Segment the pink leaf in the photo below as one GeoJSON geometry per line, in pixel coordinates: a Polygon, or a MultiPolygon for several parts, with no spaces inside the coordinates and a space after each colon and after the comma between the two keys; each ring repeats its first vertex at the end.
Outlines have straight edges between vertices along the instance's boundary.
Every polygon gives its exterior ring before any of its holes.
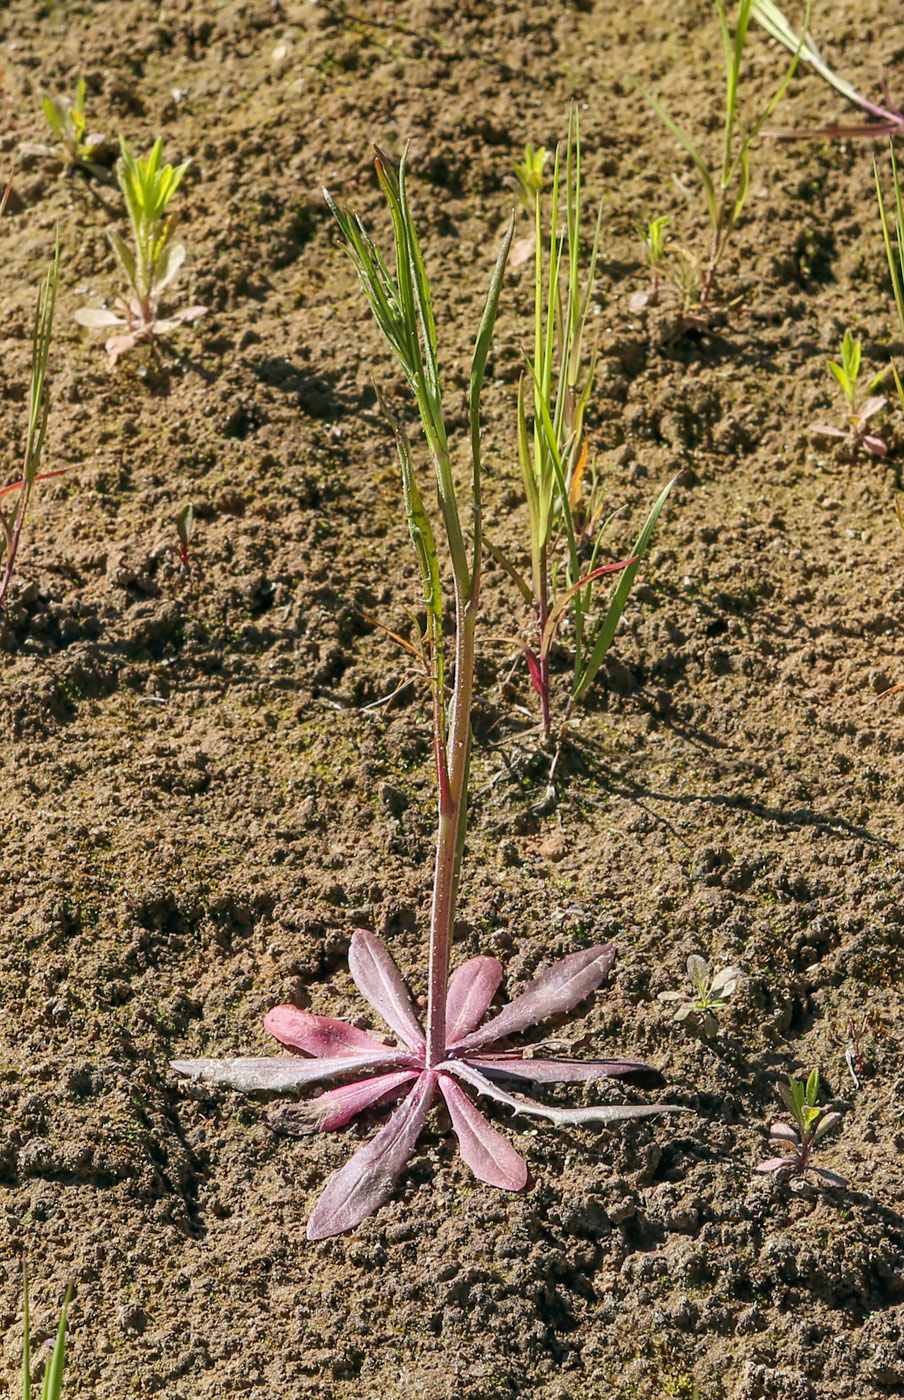
{"type": "Polygon", "coordinates": [[[755,1169],[757,1172],[764,1173],[776,1171],[783,1169],[793,1169],[795,1164],[795,1158],[784,1156],[766,1159],[758,1164],[755,1169]]]}
{"type": "Polygon", "coordinates": [[[367,930],[359,929],[353,933],[348,960],[350,973],[358,989],[384,1020],[408,1046],[419,1051],[425,1048],[425,1037],[417,1017],[410,994],[394,961],[380,938],[367,930]]]}
{"type": "Polygon", "coordinates": [[[293,1089],[305,1084],[319,1082],[352,1073],[399,1063],[407,1057],[403,1053],[384,1050],[330,1058],[307,1059],[296,1056],[274,1057],[254,1057],[219,1060],[205,1058],[171,1061],[171,1068],[192,1078],[218,1083],[237,1089],[275,1091],[293,1089]]]}
{"type": "Polygon", "coordinates": [[[533,980],[525,991],[502,1009],[499,1014],[473,1033],[449,1046],[450,1050],[477,1048],[517,1033],[541,1020],[570,1010],[593,992],[607,975],[614,961],[616,948],[608,943],[580,951],[563,958],[533,980]]]}
{"type": "Polygon", "coordinates": [[[447,1040],[451,1042],[475,1029],[485,1015],[502,980],[503,974],[502,966],[498,959],[487,956],[473,958],[461,965],[452,976],[448,990],[446,1006],[447,1040]]]}
{"type": "Polygon", "coordinates": [[[105,343],[105,348],[114,360],[120,355],[129,351],[136,345],[138,336],[134,332],[129,334],[110,336],[105,343]]]}
{"type": "Polygon", "coordinates": [[[99,328],[125,324],[123,318],[109,309],[95,308],[80,308],[74,314],[74,319],[83,326],[93,328],[99,328]]]}
{"type": "Polygon", "coordinates": [[[485,1077],[465,1061],[447,1060],[439,1067],[442,1071],[452,1074],[469,1085],[479,1093],[520,1113],[547,1119],[560,1125],[576,1125],[594,1122],[610,1122],[644,1118],[662,1112],[690,1112],[682,1106],[654,1104],[640,1105],[603,1105],[564,1109],[551,1107],[520,1095],[516,1096],[508,1093],[485,1077]]]}
{"type": "Polygon", "coordinates": [[[859,412],[859,420],[861,424],[879,412],[887,405],[888,401],[886,397],[882,396],[869,397],[860,407],[859,412]]]}
{"type": "Polygon", "coordinates": [[[811,433],[821,436],[827,436],[846,439],[851,435],[832,426],[821,424],[811,424],[810,429],[811,433]]]}
{"type": "Polygon", "coordinates": [[[271,1009],[264,1017],[264,1026],[279,1042],[316,1057],[359,1053],[364,1049],[372,1051],[386,1049],[367,1032],[338,1019],[313,1014],[289,1005],[281,1005],[271,1009]]]}
{"type": "Polygon", "coordinates": [[[861,439],[864,446],[874,455],[884,457],[888,451],[888,446],[885,440],[873,435],[867,434],[861,439]]]}
{"type": "Polygon", "coordinates": [[[311,1240],[323,1239],[352,1229],[387,1200],[392,1193],[396,1182],[410,1160],[434,1098],[436,1089],[436,1072],[428,1071],[421,1075],[418,1082],[384,1127],[331,1177],[308,1222],[307,1237],[311,1240]]]}
{"type": "Polygon", "coordinates": [[[440,1075],[439,1082],[459,1144],[459,1149],[462,1159],[478,1179],[492,1186],[515,1191],[522,1190],[527,1183],[528,1171],[526,1163],[507,1139],[491,1126],[459,1086],[446,1075],[440,1075]]]}
{"type": "Polygon", "coordinates": [[[785,1142],[791,1144],[795,1149],[800,1147],[800,1135],[797,1129],[789,1125],[777,1122],[772,1124],[769,1135],[770,1140],[785,1142]]]}
{"type": "Polygon", "coordinates": [[[332,1089],[318,1096],[303,1106],[301,1110],[306,1117],[310,1117],[312,1129],[322,1131],[330,1131],[343,1126],[362,1111],[397,1093],[403,1087],[418,1077],[419,1070],[402,1070],[332,1089]]]}
{"type": "Polygon", "coordinates": [[[523,1058],[519,1054],[486,1056],[467,1055],[467,1062],[485,1073],[495,1077],[519,1079],[539,1083],[583,1082],[608,1077],[632,1077],[637,1083],[654,1086],[662,1083],[662,1076],[658,1070],[645,1064],[628,1060],[608,1060],[586,1061],[568,1058],[558,1059],[523,1058]]]}

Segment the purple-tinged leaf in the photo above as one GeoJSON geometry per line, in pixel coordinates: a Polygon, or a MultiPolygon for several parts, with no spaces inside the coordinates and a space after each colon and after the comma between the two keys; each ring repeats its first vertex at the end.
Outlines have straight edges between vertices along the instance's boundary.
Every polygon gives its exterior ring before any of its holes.
{"type": "Polygon", "coordinates": [[[771,1125],[769,1136],[770,1140],[787,1142],[796,1148],[799,1148],[801,1140],[800,1135],[797,1129],[789,1125],[778,1122],[771,1125]]]}
{"type": "Polygon", "coordinates": [[[446,1037],[450,1043],[474,1030],[485,1015],[502,980],[503,972],[501,963],[495,957],[481,956],[471,959],[460,966],[452,976],[448,990],[446,1006],[446,1037]]]}
{"type": "Polygon", "coordinates": [[[796,1160],[793,1156],[781,1156],[766,1159],[758,1164],[755,1169],[757,1172],[764,1173],[785,1170],[791,1172],[798,1169],[798,1164],[796,1160]]]}
{"type": "Polygon", "coordinates": [[[810,430],[813,434],[844,439],[848,438],[850,434],[840,430],[833,426],[818,423],[810,424],[810,430]]]}
{"type": "Polygon", "coordinates": [[[367,930],[359,929],[353,933],[348,960],[350,973],[360,992],[386,1022],[407,1045],[418,1051],[425,1049],[425,1036],[418,1020],[410,994],[394,961],[380,938],[367,930]]]}
{"type": "Polygon", "coordinates": [[[439,1085],[447,1106],[458,1142],[461,1157],[477,1178],[489,1185],[513,1191],[522,1190],[527,1183],[528,1171],[525,1161],[506,1138],[490,1125],[456,1082],[443,1073],[439,1078],[439,1085]]]}
{"type": "Polygon", "coordinates": [[[626,1060],[606,1060],[586,1061],[568,1058],[558,1059],[523,1058],[518,1054],[502,1054],[496,1055],[466,1055],[467,1063],[484,1073],[496,1078],[508,1078],[540,1083],[584,1082],[609,1077],[631,1078],[634,1082],[649,1087],[655,1087],[663,1083],[663,1077],[658,1070],[641,1062],[626,1060]]]}
{"type": "Polygon", "coordinates": [[[436,1072],[428,1071],[421,1075],[417,1083],[383,1128],[330,1178],[308,1222],[307,1237],[311,1240],[319,1240],[351,1230],[389,1198],[399,1177],[411,1158],[436,1092],[436,1072]]]}
{"type": "Polygon", "coordinates": [[[273,1057],[253,1057],[222,1060],[204,1058],[172,1061],[171,1068],[196,1080],[200,1079],[243,1090],[281,1091],[375,1068],[383,1069],[403,1062],[406,1057],[404,1052],[386,1050],[330,1058],[307,1059],[297,1056],[273,1057]]]}
{"type": "Polygon", "coordinates": [[[874,396],[867,399],[860,407],[858,412],[859,422],[863,423],[886,407],[888,400],[885,396],[874,396]]]}
{"type": "Polygon", "coordinates": [[[615,949],[612,944],[595,946],[566,956],[534,979],[523,993],[505,1006],[499,1014],[473,1033],[448,1046],[449,1051],[477,1048],[517,1033],[546,1018],[569,1011],[593,992],[607,975],[615,959],[615,949]]]}
{"type": "Polygon", "coordinates": [[[648,1117],[663,1112],[690,1112],[685,1107],[674,1105],[604,1105],[565,1109],[548,1106],[522,1096],[507,1093],[465,1061],[447,1060],[439,1068],[461,1080],[478,1092],[510,1108],[517,1113],[540,1117],[561,1125],[575,1125],[594,1122],[614,1122],[648,1117]]]}
{"type": "Polygon", "coordinates": [[[270,1115],[270,1126],[276,1131],[298,1136],[329,1131],[342,1127],[358,1114],[398,1094],[418,1077],[419,1070],[408,1069],[380,1075],[326,1091],[306,1103],[289,1106],[270,1115]]]}
{"type": "Polygon", "coordinates": [[[848,1187],[848,1181],[842,1175],[830,1170],[810,1164],[810,1170],[828,1185],[844,1189],[848,1187]]]}
{"type": "Polygon", "coordinates": [[[866,434],[861,438],[864,447],[874,455],[882,457],[886,456],[888,451],[888,445],[886,441],[874,435],[866,434]]]}
{"type": "Polygon", "coordinates": [[[279,1005],[268,1011],[264,1018],[264,1028],[282,1043],[314,1057],[330,1057],[359,1054],[364,1050],[387,1049],[367,1032],[338,1019],[312,1014],[291,1005],[279,1005]]]}
{"type": "Polygon", "coordinates": [[[830,1112],[823,1115],[817,1124],[813,1134],[813,1141],[815,1142],[822,1138],[825,1133],[832,1130],[842,1122],[842,1114],[837,1112],[830,1112]]]}
{"type": "Polygon", "coordinates": [[[114,325],[120,325],[125,324],[124,319],[109,309],[97,308],[79,308],[74,314],[74,319],[83,326],[93,328],[104,328],[114,325]]]}

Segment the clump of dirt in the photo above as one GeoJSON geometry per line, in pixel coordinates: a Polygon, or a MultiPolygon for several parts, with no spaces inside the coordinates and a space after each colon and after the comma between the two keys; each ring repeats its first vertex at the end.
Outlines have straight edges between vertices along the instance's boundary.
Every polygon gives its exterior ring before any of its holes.
{"type": "MultiPolygon", "coordinates": [[[[22,1261],[30,1261],[37,1340],[50,1336],[66,1281],[75,1278],[68,1393],[107,1397],[278,1394],[315,1400],[660,1400],[664,1395],[733,1400],[870,1400],[904,1394],[904,1265],[901,989],[904,705],[874,697],[904,675],[902,547],[892,505],[902,433],[891,417],[888,463],[811,444],[806,425],[832,411],[825,359],[850,325],[881,369],[893,318],[865,143],[757,143],[749,202],[721,279],[729,313],[707,333],[679,326],[669,306],[631,314],[627,299],[645,282],[635,224],[663,212],[686,243],[700,230],[691,168],[625,79],[642,78],[703,142],[715,143],[717,27],[708,7],[686,3],[671,18],[598,0],[566,5],[245,3],[37,7],[10,0],[3,44],[2,150],[43,139],[38,89],[71,93],[84,75],[92,127],[193,162],[178,197],[189,254],[178,293],[212,310],[154,357],[125,356],[114,370],[72,313],[117,291],[105,229],[119,217],[115,190],[24,158],[3,222],[3,426],[11,480],[23,431],[33,298],[60,226],[63,254],[45,466],[77,469],[37,489],[0,635],[3,849],[0,888],[0,1356],[12,1377],[20,1357],[22,1261]],[[352,1236],[310,1246],[302,1224],[325,1180],[374,1124],[293,1142],[270,1133],[262,1101],[176,1080],[171,1058],[268,1053],[261,1015],[279,1000],[358,1020],[363,1009],[345,966],[350,931],[361,923],[384,936],[421,997],[434,828],[429,738],[419,677],[362,612],[401,632],[419,589],[400,509],[393,441],[378,412],[371,379],[408,414],[400,378],[369,319],[319,193],[322,184],[385,228],[369,143],[397,152],[410,137],[412,193],[439,302],[450,417],[463,432],[467,360],[498,238],[512,202],[510,167],[527,143],[555,145],[573,97],[580,105],[588,192],[605,196],[604,243],[588,338],[600,358],[589,433],[618,516],[616,556],[668,474],[684,469],[608,664],[576,722],[551,804],[528,678],[497,637],[528,623],[499,570],[487,568],[469,839],[455,956],[500,955],[510,994],[552,959],[599,938],[618,944],[616,973],[583,1014],[559,1029],[576,1053],[626,1054],[661,1064],[687,1118],[569,1133],[508,1123],[532,1169],[530,1190],[513,1198],[473,1182],[437,1113],[393,1200],[352,1236]],[[784,1076],[817,1067],[842,1124],[821,1157],[851,1180],[847,1192],[756,1176],[784,1076]],[[657,993],[680,987],[692,952],[745,971],[712,1045],[682,1035],[657,993]],[[186,501],[195,509],[191,572],[181,578],[176,519],[186,501]],[[865,1023],[861,1088],[846,1065],[850,1018],[865,1023]]],[[[524,552],[512,412],[530,321],[530,263],[509,270],[486,390],[490,528],[502,546],[524,552]]],[[[882,6],[834,0],[817,15],[819,40],[864,91],[890,61],[882,6]]],[[[781,124],[823,123],[844,104],[808,74],[794,81],[781,124]]],[[[763,93],[784,60],[760,34],[751,36],[752,82],[763,93]]]]}

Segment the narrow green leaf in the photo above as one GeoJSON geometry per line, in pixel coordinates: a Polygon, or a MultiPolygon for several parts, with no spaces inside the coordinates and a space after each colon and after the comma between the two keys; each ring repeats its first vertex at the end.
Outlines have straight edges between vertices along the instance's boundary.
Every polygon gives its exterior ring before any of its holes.
{"type": "Polygon", "coordinates": [[[635,542],[632,552],[638,561],[624,570],[620,577],[617,589],[604,619],[594,637],[589,659],[582,674],[577,680],[573,694],[573,701],[578,701],[591,685],[610,647],[623,612],[626,605],[638,570],[648,547],[660,514],[674,486],[682,473],[678,472],[664,487],[649,514],[635,542]]]}
{"type": "Polygon", "coordinates": [[[646,99],[650,104],[663,123],[691,158],[702,180],[705,200],[711,223],[714,230],[719,228],[719,207],[712,175],[703,159],[690,139],[652,95],[640,82],[632,78],[628,79],[646,99]]]}

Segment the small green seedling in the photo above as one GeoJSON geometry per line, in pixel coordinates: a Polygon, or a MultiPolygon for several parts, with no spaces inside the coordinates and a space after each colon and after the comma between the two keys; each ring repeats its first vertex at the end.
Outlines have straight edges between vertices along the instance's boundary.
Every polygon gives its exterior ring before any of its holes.
{"type": "Polygon", "coordinates": [[[719,1030],[717,1012],[726,1006],[727,1000],[737,989],[742,973],[739,967],[729,966],[712,975],[707,961],[700,954],[692,954],[687,961],[687,973],[694,990],[692,995],[676,990],[659,993],[659,1001],[677,1003],[674,1020],[701,1034],[707,1039],[714,1038],[719,1030]]]}
{"type": "Polygon", "coordinates": [[[740,119],[738,102],[743,58],[755,0],[738,0],[733,33],[729,26],[726,0],[716,0],[723,49],[725,78],[725,101],[722,119],[722,166],[711,167],[692,140],[641,83],[634,84],[650,104],[659,118],[693,162],[699,176],[711,234],[708,258],[700,260],[700,278],[695,310],[698,315],[705,311],[712,298],[718,266],[744,209],[750,184],[750,147],[782,99],[797,67],[800,45],[771,97],[746,127],[740,119]]]}
{"type": "MultiPolygon", "coordinates": [[[[68,1310],[74,1292],[71,1284],[66,1293],[59,1320],[54,1347],[45,1370],[39,1400],[60,1400],[66,1359],[66,1337],[68,1310]]],[[[23,1390],[23,1400],[34,1400],[31,1378],[31,1335],[27,1273],[24,1282],[23,1390]]]]}
{"type": "Polygon", "coordinates": [[[106,348],[113,359],[134,347],[139,341],[168,333],[180,325],[201,318],[208,308],[192,305],[164,318],[159,317],[160,295],[173,280],[187,257],[184,243],[174,241],[178,215],[166,211],[188,168],[188,161],[177,167],[162,163],[162,138],[158,138],[148,156],[134,158],[125,140],[121,139],[121,157],[117,170],[130,221],[135,247],[131,247],[112,229],[107,234],[129,289],[127,299],[117,298],[114,310],[86,307],[76,312],[76,320],[90,328],[126,327],[108,337],[106,348]]]}
{"type": "Polygon", "coordinates": [[[637,312],[647,306],[656,304],[668,265],[667,239],[666,230],[670,221],[669,216],[660,216],[650,220],[646,227],[639,226],[638,231],[644,251],[644,261],[651,274],[651,281],[648,287],[632,294],[628,302],[630,312],[637,312]]]}
{"type": "Polygon", "coordinates": [[[826,1133],[840,1123],[842,1114],[835,1112],[828,1113],[817,1104],[820,1080],[818,1070],[814,1069],[805,1083],[789,1077],[788,1086],[779,1085],[779,1092],[793,1120],[794,1124],[773,1123],[770,1132],[770,1141],[784,1148],[784,1155],[768,1158],[758,1164],[756,1170],[762,1173],[773,1172],[782,1177],[801,1175],[810,1170],[828,1185],[847,1188],[847,1180],[838,1173],[813,1165],[810,1159],[813,1150],[826,1133]]]}
{"type": "Polygon", "coordinates": [[[887,397],[872,394],[891,370],[890,366],[872,378],[866,387],[866,397],[862,397],[858,386],[861,370],[862,342],[846,330],[840,348],[840,361],[828,360],[828,366],[840,387],[847,406],[847,430],[819,423],[811,425],[810,431],[816,436],[840,438],[854,448],[862,447],[874,455],[885,456],[889,450],[886,440],[868,432],[869,420],[884,409],[888,402],[887,397]]]}
{"type": "Polygon", "coordinates": [[[34,146],[27,148],[35,153],[57,156],[71,168],[81,169],[101,179],[108,179],[108,172],[98,160],[104,153],[109,141],[104,133],[88,133],[85,109],[86,84],[82,77],[77,84],[74,99],[64,96],[54,96],[42,90],[41,95],[42,110],[48,125],[60,144],[55,148],[34,146]]]}

